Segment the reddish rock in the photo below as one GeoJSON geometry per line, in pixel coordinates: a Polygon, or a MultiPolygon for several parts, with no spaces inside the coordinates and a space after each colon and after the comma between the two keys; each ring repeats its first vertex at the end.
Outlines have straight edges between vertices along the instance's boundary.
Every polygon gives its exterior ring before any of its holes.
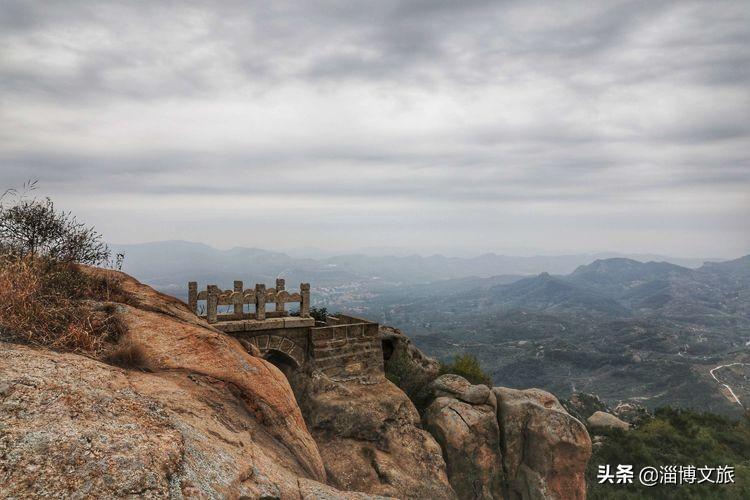
{"type": "Polygon", "coordinates": [[[497,399],[498,419],[504,443],[504,463],[510,498],[548,498],[564,500],[584,499],[586,495],[585,468],[591,453],[591,441],[584,425],[568,414],[553,395],[538,389],[519,390],[497,387],[492,389],[497,399]]]}
{"type": "Polygon", "coordinates": [[[364,384],[358,381],[336,382],[319,372],[313,372],[312,376],[300,374],[292,380],[300,405],[326,465],[330,484],[342,490],[352,490],[401,498],[451,499],[456,497],[448,481],[440,447],[429,433],[420,428],[420,417],[409,398],[391,382],[382,377],[377,383],[364,384]]]}
{"type": "Polygon", "coordinates": [[[471,404],[490,404],[494,409],[495,405],[494,398],[489,388],[485,385],[481,384],[473,385],[464,378],[458,375],[452,374],[445,374],[435,379],[431,384],[431,389],[435,397],[444,397],[455,398],[471,404]]]}
{"type": "Polygon", "coordinates": [[[141,498],[193,497],[204,498],[373,498],[369,495],[339,491],[311,478],[288,443],[276,438],[261,421],[249,414],[240,389],[230,383],[207,376],[183,371],[148,373],[120,369],[76,354],[63,354],[0,342],[0,475],[0,498],[63,497],[109,498],[129,496],[141,498]]]}
{"type": "Polygon", "coordinates": [[[216,331],[189,312],[183,303],[157,292],[120,273],[84,267],[84,271],[99,275],[106,273],[119,280],[121,290],[111,295],[113,310],[124,331],[120,342],[143,352],[138,365],[148,370],[118,368],[83,356],[0,343],[0,489],[0,497],[82,497],[105,498],[128,496],[143,498],[185,497],[216,498],[373,498],[363,493],[343,492],[325,484],[326,476],[320,453],[307,428],[286,378],[271,364],[247,353],[237,341],[216,331]]]}
{"type": "Polygon", "coordinates": [[[498,424],[494,407],[486,404],[472,404],[452,398],[440,397],[432,402],[423,415],[425,426],[441,445],[446,462],[450,483],[460,499],[501,499],[503,474],[498,424]]]}
{"type": "MultiPolygon", "coordinates": [[[[536,390],[521,391],[472,385],[457,376],[443,376],[429,389],[439,396],[427,410],[424,421],[441,443],[420,427],[420,416],[405,394],[382,376],[363,381],[335,382],[318,372],[291,375],[301,406],[297,404],[288,379],[275,366],[249,353],[239,342],[201,321],[180,301],[157,292],[122,273],[85,267],[84,271],[120,282],[106,302],[99,303],[98,310],[113,314],[123,328],[119,346],[138,350],[137,365],[125,370],[78,354],[65,354],[0,342],[0,497],[80,497],[319,498],[373,498],[372,494],[408,498],[500,498],[500,459],[504,460],[510,498],[584,498],[583,472],[592,447],[584,427],[564,411],[550,394],[536,390]],[[443,454],[449,463],[450,483],[443,454]]],[[[435,376],[437,363],[423,355],[399,332],[380,332],[421,381],[435,376]]]]}

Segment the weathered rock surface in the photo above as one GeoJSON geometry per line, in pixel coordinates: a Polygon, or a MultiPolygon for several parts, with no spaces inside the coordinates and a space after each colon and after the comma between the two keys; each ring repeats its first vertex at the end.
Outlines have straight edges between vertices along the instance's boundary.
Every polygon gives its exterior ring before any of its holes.
{"type": "Polygon", "coordinates": [[[216,331],[190,313],[183,303],[158,293],[127,276],[118,273],[123,290],[114,309],[125,330],[122,341],[141,347],[149,372],[118,368],[84,357],[0,342],[0,478],[0,497],[104,497],[133,496],[149,498],[175,497],[234,498],[372,498],[366,494],[342,492],[325,484],[326,476],[320,453],[305,424],[286,378],[272,364],[248,354],[238,342],[216,331]]]}
{"type": "Polygon", "coordinates": [[[487,386],[482,384],[474,385],[461,376],[453,374],[445,374],[435,379],[431,384],[431,390],[436,398],[445,397],[454,398],[470,404],[488,404],[495,408],[496,404],[495,397],[487,386]]]}
{"type": "Polygon", "coordinates": [[[420,372],[426,377],[433,378],[437,377],[440,368],[439,361],[422,353],[401,330],[388,326],[380,325],[379,334],[383,343],[385,362],[394,357],[404,359],[411,365],[413,370],[420,372]]]}
{"type": "Polygon", "coordinates": [[[492,390],[497,399],[498,417],[503,444],[503,456],[509,497],[523,499],[548,498],[564,500],[585,499],[586,489],[584,471],[591,453],[591,440],[583,424],[568,414],[553,395],[537,389],[520,390],[496,387],[492,390]]]}
{"type": "Polygon", "coordinates": [[[623,430],[627,430],[630,428],[630,424],[609,413],[601,411],[597,411],[587,419],[589,426],[594,429],[601,429],[618,428],[623,430]]]}
{"type": "Polygon", "coordinates": [[[570,395],[569,400],[559,400],[568,413],[580,421],[585,422],[595,411],[610,411],[608,406],[596,395],[582,392],[575,392],[570,395]]]}
{"type": "Polygon", "coordinates": [[[372,498],[367,495],[341,492],[312,478],[291,450],[291,444],[278,440],[262,421],[251,415],[239,388],[228,382],[204,375],[182,371],[151,373],[124,370],[73,354],[60,354],[0,342],[0,476],[0,497],[110,497],[135,496],[143,498],[186,497],[231,498],[372,498]]]}
{"type": "Polygon", "coordinates": [[[499,431],[495,408],[487,404],[473,404],[450,397],[437,397],[422,415],[425,426],[440,444],[447,464],[448,476],[452,486],[460,499],[502,499],[502,483],[503,475],[499,431]]]}
{"type": "MultiPolygon", "coordinates": [[[[335,382],[319,372],[291,374],[297,400],[286,377],[273,365],[247,351],[240,342],[215,330],[190,312],[182,302],[159,293],[122,273],[85,268],[88,273],[116,275],[122,289],[110,303],[100,303],[102,311],[112,311],[124,331],[119,342],[140,350],[138,369],[122,369],[84,356],[0,342],[0,497],[277,498],[383,498],[375,495],[409,498],[501,498],[504,488],[510,498],[584,498],[583,472],[592,446],[584,427],[562,409],[553,396],[538,390],[521,391],[472,385],[457,375],[439,376],[424,392],[433,399],[423,419],[438,440],[421,428],[420,416],[406,394],[383,377],[362,381],[335,382]]],[[[385,329],[381,334],[409,365],[405,371],[431,381],[438,373],[438,363],[424,355],[399,331],[385,329]]]]}
{"type": "Polygon", "coordinates": [[[445,463],[439,446],[431,435],[420,428],[420,417],[413,405],[403,392],[384,377],[374,384],[363,384],[357,381],[337,382],[316,371],[310,375],[298,374],[292,382],[310,430],[318,445],[328,473],[329,484],[343,490],[352,490],[402,498],[447,499],[456,497],[446,477],[445,463]]]}

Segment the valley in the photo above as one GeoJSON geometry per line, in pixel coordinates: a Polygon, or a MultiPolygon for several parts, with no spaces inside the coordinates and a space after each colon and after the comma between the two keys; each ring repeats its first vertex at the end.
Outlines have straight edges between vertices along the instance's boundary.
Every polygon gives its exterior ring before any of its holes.
{"type": "Polygon", "coordinates": [[[404,330],[424,352],[445,361],[464,351],[477,357],[496,383],[518,388],[534,386],[551,391],[564,398],[574,391],[592,392],[611,404],[627,400],[653,408],[670,405],[738,416],[750,400],[750,386],[747,382],[750,353],[750,256],[726,262],[711,262],[692,268],[669,262],[644,262],[624,257],[591,256],[528,258],[492,256],[470,259],[439,257],[387,257],[350,256],[304,259],[258,249],[217,250],[205,245],[182,242],[165,242],[125,248],[125,270],[158,289],[186,300],[186,281],[211,279],[226,287],[239,277],[249,284],[284,277],[289,284],[311,281],[313,306],[357,315],[404,330]],[[558,270],[556,275],[541,268],[546,264],[558,270]],[[484,274],[460,276],[484,270],[484,274]]]}

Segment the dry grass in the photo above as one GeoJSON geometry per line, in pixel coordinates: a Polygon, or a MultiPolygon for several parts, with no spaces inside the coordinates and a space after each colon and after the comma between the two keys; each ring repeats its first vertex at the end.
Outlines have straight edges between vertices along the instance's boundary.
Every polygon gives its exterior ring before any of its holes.
{"type": "Polygon", "coordinates": [[[45,259],[0,257],[0,338],[45,347],[97,356],[103,353],[111,343],[116,341],[122,330],[111,311],[96,306],[89,299],[101,301],[107,300],[110,289],[116,290],[117,285],[92,278],[79,271],[75,265],[59,263],[45,259]]]}
{"type": "Polygon", "coordinates": [[[147,357],[143,348],[139,345],[129,341],[125,341],[115,346],[108,352],[104,355],[103,360],[107,363],[125,368],[131,368],[143,369],[147,368],[147,357]]]}

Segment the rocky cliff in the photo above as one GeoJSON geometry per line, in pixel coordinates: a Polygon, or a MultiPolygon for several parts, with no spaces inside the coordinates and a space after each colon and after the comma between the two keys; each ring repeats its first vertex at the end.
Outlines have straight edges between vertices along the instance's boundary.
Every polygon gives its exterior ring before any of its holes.
{"type": "MultiPolygon", "coordinates": [[[[80,354],[58,352],[0,341],[0,497],[111,497],[134,496],[148,498],[374,498],[379,495],[402,498],[580,498],[586,494],[582,473],[591,448],[586,430],[547,393],[472,386],[458,377],[443,376],[432,384],[431,404],[421,417],[406,394],[385,378],[362,381],[335,381],[314,370],[286,376],[269,362],[248,352],[243,345],[196,318],[182,302],[158,293],[124,274],[115,273],[121,292],[115,302],[93,304],[112,312],[121,326],[119,348],[133,353],[127,367],[120,367],[80,354]]],[[[433,372],[436,366],[402,339],[391,339],[394,350],[406,349],[421,366],[433,372]]],[[[86,273],[99,274],[106,272],[87,267],[86,273]]]]}

